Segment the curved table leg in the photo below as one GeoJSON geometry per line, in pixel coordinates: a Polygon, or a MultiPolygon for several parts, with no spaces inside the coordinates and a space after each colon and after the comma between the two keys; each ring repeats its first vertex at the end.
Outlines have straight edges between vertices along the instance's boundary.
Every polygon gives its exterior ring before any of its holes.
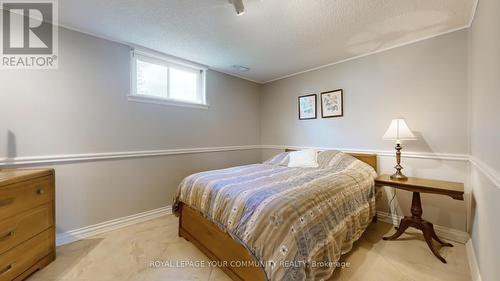
{"type": "Polygon", "coordinates": [[[436,250],[432,242],[433,235],[432,234],[428,229],[424,227],[423,230],[423,234],[426,242],[429,248],[430,248],[432,252],[438,259],[444,263],[448,263],[447,262],[440,254],[437,249],[436,250]]]}
{"type": "Polygon", "coordinates": [[[400,237],[410,225],[410,223],[409,221],[406,217],[402,219],[398,228],[396,228],[397,230],[397,232],[391,236],[387,237],[383,237],[383,240],[394,240],[400,237]]]}
{"type": "Polygon", "coordinates": [[[433,239],[439,243],[444,246],[452,247],[454,246],[450,243],[445,242],[440,239],[435,232],[434,228],[432,223],[425,221],[423,225],[423,228],[430,232],[433,239]]]}
{"type": "Polygon", "coordinates": [[[433,239],[440,243],[441,245],[446,246],[452,247],[453,245],[445,242],[440,239],[436,234],[434,230],[433,224],[422,219],[422,214],[423,212],[421,204],[420,193],[418,192],[413,192],[411,211],[412,217],[407,216],[402,219],[396,233],[391,236],[387,237],[383,237],[383,240],[394,240],[400,237],[405,231],[410,226],[422,230],[426,243],[432,252],[438,259],[444,263],[446,263],[446,261],[440,254],[438,250],[434,247],[433,243],[433,239]]]}

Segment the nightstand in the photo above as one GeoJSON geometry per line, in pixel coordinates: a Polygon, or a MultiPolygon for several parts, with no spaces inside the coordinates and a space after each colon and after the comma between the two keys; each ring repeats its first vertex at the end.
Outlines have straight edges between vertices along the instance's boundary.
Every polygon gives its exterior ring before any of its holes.
{"type": "Polygon", "coordinates": [[[382,238],[385,240],[394,240],[400,237],[408,227],[413,227],[422,231],[427,244],[435,256],[444,263],[447,261],[439,254],[438,250],[434,248],[432,241],[433,239],[442,245],[452,247],[453,245],[449,243],[446,243],[439,239],[434,230],[433,224],[421,218],[423,212],[421,202],[420,193],[428,193],[449,196],[456,200],[464,200],[464,187],[463,183],[451,182],[409,177],[408,179],[404,180],[391,179],[389,175],[380,175],[375,181],[376,186],[387,186],[408,191],[413,192],[411,211],[412,216],[405,216],[401,221],[396,233],[391,236],[382,238]]]}

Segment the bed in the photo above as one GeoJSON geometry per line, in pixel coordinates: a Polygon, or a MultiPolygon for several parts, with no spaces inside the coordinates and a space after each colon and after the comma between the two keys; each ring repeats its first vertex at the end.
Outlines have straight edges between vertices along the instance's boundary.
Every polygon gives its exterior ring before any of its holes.
{"type": "Polygon", "coordinates": [[[290,168],[286,166],[287,151],[262,164],[255,164],[199,173],[186,177],[179,186],[173,211],[179,216],[179,235],[192,243],[208,256],[212,261],[234,280],[277,280],[326,280],[331,276],[341,255],[350,251],[354,242],[358,239],[375,216],[375,191],[374,180],[376,176],[377,162],[376,154],[349,154],[336,151],[322,151],[318,155],[319,168],[290,168]]]}

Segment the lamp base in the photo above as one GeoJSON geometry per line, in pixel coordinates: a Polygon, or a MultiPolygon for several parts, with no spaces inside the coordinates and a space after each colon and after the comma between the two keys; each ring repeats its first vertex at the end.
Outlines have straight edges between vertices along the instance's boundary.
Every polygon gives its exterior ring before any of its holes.
{"type": "Polygon", "coordinates": [[[394,168],[396,169],[396,172],[392,175],[389,177],[393,180],[406,180],[408,179],[401,171],[403,168],[400,163],[401,163],[401,150],[402,148],[400,142],[398,141],[395,148],[396,150],[396,160],[397,164],[394,168]]]}
{"type": "Polygon", "coordinates": [[[391,179],[396,180],[407,180],[408,178],[408,177],[401,173],[402,172],[398,170],[397,172],[390,176],[391,179]]]}

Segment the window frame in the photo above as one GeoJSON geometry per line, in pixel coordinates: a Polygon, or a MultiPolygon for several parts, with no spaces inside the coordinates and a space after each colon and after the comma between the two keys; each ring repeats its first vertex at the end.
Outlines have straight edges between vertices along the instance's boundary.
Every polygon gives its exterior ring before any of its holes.
{"type": "Polygon", "coordinates": [[[130,101],[175,106],[208,109],[209,107],[206,95],[206,73],[208,68],[202,65],[165,55],[150,51],[140,50],[132,47],[130,54],[131,69],[130,70],[130,91],[126,98],[130,101]],[[166,97],[165,98],[161,97],[144,95],[137,94],[137,58],[143,58],[145,62],[150,62],[154,64],[162,65],[167,67],[167,94],[170,95],[170,68],[173,68],[193,72],[197,74],[197,96],[201,97],[202,102],[200,103],[166,97]]]}

